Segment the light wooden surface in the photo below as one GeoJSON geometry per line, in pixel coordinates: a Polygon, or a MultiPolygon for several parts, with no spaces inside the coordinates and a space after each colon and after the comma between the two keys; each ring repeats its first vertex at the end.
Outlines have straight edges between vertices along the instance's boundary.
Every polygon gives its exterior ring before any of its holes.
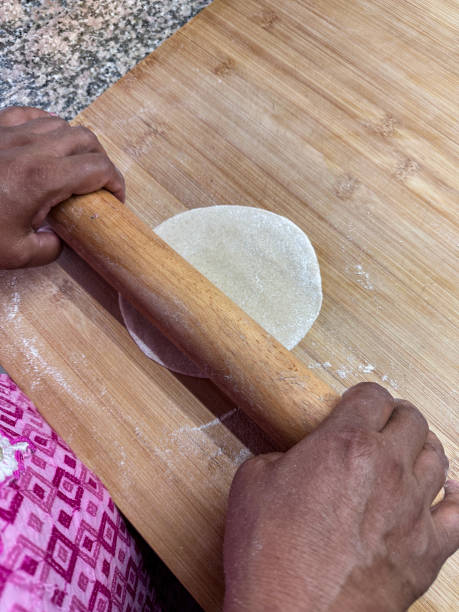
{"type": "MultiPolygon", "coordinates": [[[[451,474],[458,478],[457,441],[457,234],[456,109],[454,105],[456,22],[455,2],[319,0],[315,1],[217,0],[79,116],[78,121],[94,129],[126,176],[129,204],[143,220],[154,225],[185,208],[229,203],[255,205],[287,216],[307,232],[318,254],[323,278],[324,302],[321,315],[295,354],[338,392],[360,380],[376,380],[419,406],[442,441],[451,460],[451,474]]],[[[254,435],[222,394],[208,382],[175,376],[143,357],[120,323],[114,292],[68,250],[59,263],[37,270],[0,273],[0,361],[31,397],[48,420],[108,486],[119,506],[207,610],[218,610],[222,591],[220,551],[226,495],[234,470],[249,452],[229,428],[253,445],[254,435]]],[[[452,610],[456,608],[457,557],[446,564],[434,585],[412,610],[452,610]]]]}

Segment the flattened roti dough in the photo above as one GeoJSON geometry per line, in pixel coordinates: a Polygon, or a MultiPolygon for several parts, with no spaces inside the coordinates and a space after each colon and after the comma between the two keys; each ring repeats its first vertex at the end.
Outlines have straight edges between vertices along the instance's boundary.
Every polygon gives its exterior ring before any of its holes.
{"type": "MultiPolygon", "coordinates": [[[[322,298],[320,270],[315,252],[308,238],[302,230],[286,218],[262,209],[250,207],[222,205],[189,210],[167,220],[154,229],[157,234],[287,348],[291,349],[301,341],[319,314],[322,298]]],[[[127,300],[120,296],[120,306],[123,318],[130,335],[147,356],[175,372],[195,376],[202,376],[199,368],[181,352],[137,311],[127,300]]]]}

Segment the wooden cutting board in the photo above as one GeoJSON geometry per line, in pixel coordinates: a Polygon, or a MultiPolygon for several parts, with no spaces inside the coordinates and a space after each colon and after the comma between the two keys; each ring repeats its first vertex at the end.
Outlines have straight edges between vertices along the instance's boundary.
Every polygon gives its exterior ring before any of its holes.
{"type": "MultiPolygon", "coordinates": [[[[458,477],[456,438],[457,419],[456,326],[457,300],[457,196],[454,89],[455,45],[454,1],[339,0],[217,0],[97,100],[75,120],[94,129],[127,179],[128,205],[153,226],[183,209],[227,203],[262,207],[288,217],[307,232],[318,254],[323,278],[324,304],[318,321],[294,352],[339,392],[358,381],[373,380],[420,406],[451,457],[451,475],[458,477]]],[[[61,435],[109,488],[117,504],[206,610],[219,610],[222,596],[221,543],[227,492],[235,470],[250,452],[270,447],[211,383],[174,375],[146,359],[132,342],[122,324],[114,292],[74,254],[66,250],[58,263],[36,270],[0,273],[0,361],[61,435]]],[[[446,564],[435,584],[412,610],[454,610],[457,557],[446,564]]]]}

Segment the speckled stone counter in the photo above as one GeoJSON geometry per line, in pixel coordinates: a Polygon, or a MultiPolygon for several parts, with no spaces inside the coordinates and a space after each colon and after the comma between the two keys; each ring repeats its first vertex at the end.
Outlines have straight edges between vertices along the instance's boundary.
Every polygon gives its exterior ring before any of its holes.
{"type": "Polygon", "coordinates": [[[68,119],[72,118],[157,46],[208,4],[210,0],[0,0],[0,108],[12,105],[30,105],[54,112],[68,119]]]}

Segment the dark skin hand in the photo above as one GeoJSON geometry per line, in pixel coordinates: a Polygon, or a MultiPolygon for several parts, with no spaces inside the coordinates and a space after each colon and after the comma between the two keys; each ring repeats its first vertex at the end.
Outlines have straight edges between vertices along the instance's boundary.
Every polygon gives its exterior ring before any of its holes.
{"type": "MultiPolygon", "coordinates": [[[[330,416],[310,435],[287,452],[260,456],[246,462],[238,471],[231,488],[225,537],[224,560],[226,581],[225,612],[263,611],[392,612],[404,610],[431,585],[443,563],[459,547],[459,482],[447,481],[444,499],[432,507],[433,500],[445,483],[448,464],[441,443],[430,430],[422,414],[408,402],[395,399],[378,384],[363,383],[347,391],[330,416]]],[[[39,230],[51,208],[71,195],[89,193],[105,186],[124,202],[124,181],[93,133],[85,128],[71,127],[67,122],[34,108],[13,108],[0,111],[0,269],[47,264],[58,256],[61,246],[58,237],[51,231],[39,230]]]]}
{"type": "Polygon", "coordinates": [[[26,107],[12,107],[0,111],[0,269],[16,268],[48,264],[57,257],[61,248],[60,239],[49,228],[45,231],[39,230],[51,208],[72,195],[89,193],[105,187],[123,202],[125,195],[124,180],[107,155],[97,138],[89,129],[82,127],[72,127],[65,121],[42,110],[26,107]]]}
{"type": "Polygon", "coordinates": [[[459,547],[459,482],[447,481],[444,499],[432,507],[432,503],[445,482],[448,463],[441,444],[419,411],[408,402],[396,399],[376,383],[362,383],[348,390],[330,416],[310,435],[287,452],[256,457],[243,464],[237,473],[231,489],[227,519],[224,552],[226,587],[224,612],[310,611],[355,612],[392,612],[405,610],[431,585],[444,562],[459,547]]]}

